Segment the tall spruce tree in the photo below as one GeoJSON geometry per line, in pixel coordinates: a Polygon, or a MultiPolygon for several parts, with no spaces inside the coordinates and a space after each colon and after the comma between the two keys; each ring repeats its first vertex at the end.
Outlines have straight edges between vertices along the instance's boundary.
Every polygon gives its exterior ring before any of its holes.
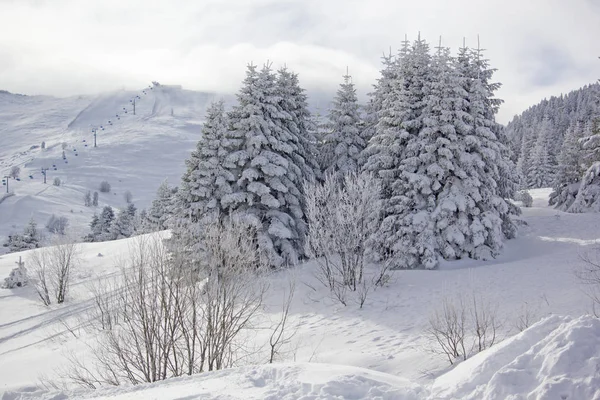
{"type": "Polygon", "coordinates": [[[298,75],[290,71],[285,67],[279,69],[277,75],[277,89],[280,100],[280,104],[285,116],[281,121],[283,129],[289,131],[293,140],[298,142],[298,151],[291,154],[295,162],[301,170],[303,178],[310,181],[320,178],[321,174],[320,166],[317,160],[317,140],[315,134],[317,127],[309,112],[307,97],[304,90],[300,87],[298,75]]]}
{"type": "Polygon", "coordinates": [[[461,247],[465,256],[477,259],[488,259],[496,256],[502,248],[504,238],[514,236],[516,229],[510,217],[514,211],[505,198],[502,187],[502,175],[508,170],[508,166],[502,165],[508,160],[506,151],[499,136],[499,127],[494,118],[501,101],[495,98],[494,93],[500,84],[490,82],[495,70],[489,67],[489,61],[482,56],[483,49],[469,49],[463,46],[459,51],[456,64],[463,96],[463,108],[468,114],[467,133],[464,137],[465,150],[464,169],[469,171],[471,177],[470,184],[464,186],[467,197],[465,215],[469,224],[469,232],[461,247]]]}
{"type": "Polygon", "coordinates": [[[365,141],[361,136],[361,130],[362,124],[359,111],[359,106],[354,85],[351,80],[351,76],[347,74],[343,77],[344,81],[340,86],[333,103],[329,116],[328,132],[324,139],[324,143],[321,150],[324,154],[325,165],[321,166],[326,173],[347,173],[357,171],[360,163],[360,156],[366,145],[365,141]]]}
{"type": "Polygon", "coordinates": [[[260,72],[252,65],[247,68],[246,78],[238,95],[238,104],[229,115],[233,131],[231,136],[241,141],[240,149],[227,156],[226,164],[239,168],[239,178],[234,186],[233,192],[223,197],[222,204],[236,217],[241,218],[257,228],[259,245],[273,267],[296,263],[303,254],[303,242],[306,229],[303,217],[301,185],[303,181],[302,170],[293,153],[302,151],[299,136],[289,129],[290,111],[283,109],[280,88],[270,66],[265,65],[260,72]]]}
{"type": "Polygon", "coordinates": [[[374,173],[381,182],[383,191],[383,219],[373,244],[373,250],[380,259],[386,259],[392,268],[413,268],[421,266],[422,258],[430,268],[436,266],[429,263],[430,257],[430,221],[421,212],[426,202],[423,196],[425,182],[419,179],[412,179],[417,165],[416,161],[421,149],[418,138],[419,133],[423,125],[422,111],[425,106],[426,90],[426,82],[430,79],[429,50],[427,43],[419,38],[411,47],[406,40],[396,60],[396,78],[393,82],[390,95],[383,101],[376,128],[376,133],[365,152],[366,160],[363,170],[374,173]],[[424,244],[414,248],[409,247],[415,242],[424,244]],[[414,238],[415,233],[419,238],[414,238]]]}
{"type": "Polygon", "coordinates": [[[528,187],[533,188],[542,188],[551,186],[554,180],[554,174],[551,157],[549,149],[550,145],[551,129],[551,123],[549,118],[547,115],[540,127],[540,131],[538,133],[536,143],[531,155],[531,164],[528,173],[528,187]]]}
{"type": "Polygon", "coordinates": [[[565,211],[569,208],[575,199],[581,178],[584,172],[583,165],[583,154],[580,141],[583,135],[583,130],[580,123],[575,123],[568,126],[561,152],[558,158],[558,167],[553,186],[553,191],[550,196],[549,204],[554,206],[559,209],[565,211]]]}
{"type": "Polygon", "coordinates": [[[144,222],[143,220],[144,228],[148,231],[161,231],[169,228],[169,222],[174,213],[175,207],[176,196],[178,188],[169,186],[168,181],[165,179],[161,184],[157,190],[156,197],[152,202],[151,206],[148,210],[144,222]]]}

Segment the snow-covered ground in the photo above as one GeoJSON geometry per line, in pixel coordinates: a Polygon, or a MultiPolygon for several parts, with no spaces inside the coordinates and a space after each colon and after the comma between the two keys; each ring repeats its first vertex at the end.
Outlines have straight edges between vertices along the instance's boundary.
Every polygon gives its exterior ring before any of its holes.
{"type": "MultiPolygon", "coordinates": [[[[276,318],[284,289],[291,278],[296,281],[291,327],[296,333],[278,361],[283,364],[266,365],[259,348],[251,362],[255,365],[130,388],[107,389],[89,393],[67,391],[47,393],[40,388],[39,377],[52,377],[65,366],[65,355],[72,351],[82,351],[82,338],[74,321],[80,321],[90,306],[88,283],[99,277],[114,273],[117,261],[127,253],[131,239],[82,245],[82,261],[71,297],[66,305],[47,308],[40,304],[31,288],[0,289],[0,392],[5,391],[3,399],[47,398],[152,399],[505,399],[600,399],[600,320],[583,315],[591,311],[591,305],[574,273],[581,264],[581,255],[596,251],[600,238],[600,214],[566,214],[546,207],[549,190],[534,190],[534,207],[524,210],[523,220],[529,225],[523,227],[519,238],[508,242],[501,256],[490,262],[467,260],[444,263],[438,271],[395,271],[388,286],[372,293],[362,309],[353,303],[345,307],[335,302],[313,277],[315,265],[309,264],[271,275],[265,318],[276,318]],[[451,369],[445,358],[432,352],[431,342],[425,334],[429,317],[443,299],[474,292],[497,306],[503,323],[501,334],[506,340],[451,369]],[[543,321],[520,333],[513,325],[525,313],[543,321]]],[[[27,262],[29,252],[0,256],[0,278],[8,275],[20,255],[27,262]]],[[[252,339],[258,348],[266,333],[258,331],[252,339]]]]}
{"type": "MultiPolygon", "coordinates": [[[[120,208],[125,206],[124,193],[130,190],[137,208],[145,208],[150,204],[159,185],[165,179],[177,186],[185,167],[184,162],[198,141],[205,110],[212,100],[218,98],[215,94],[190,91],[175,87],[161,86],[138,91],[120,91],[97,96],[81,96],[62,99],[42,96],[21,96],[0,91],[0,176],[8,175],[13,166],[21,167],[20,181],[9,179],[9,189],[16,194],[4,200],[0,207],[0,243],[4,243],[8,234],[21,231],[32,216],[42,228],[52,214],[69,218],[71,226],[77,235],[85,231],[96,208],[84,207],[83,198],[86,191],[98,191],[99,182],[106,180],[111,186],[110,193],[100,193],[100,207],[107,205],[120,208]],[[98,128],[97,139],[98,147],[94,148],[92,128],[98,128]],[[47,184],[43,183],[42,168],[47,168],[47,184]],[[130,100],[137,95],[135,116],[130,100]],[[63,183],[58,187],[51,185],[57,176],[63,183]],[[40,146],[43,140],[46,146],[43,151],[40,146]],[[63,142],[66,157],[63,161],[63,142]]],[[[5,193],[6,186],[0,186],[0,192],[5,193]]]]}

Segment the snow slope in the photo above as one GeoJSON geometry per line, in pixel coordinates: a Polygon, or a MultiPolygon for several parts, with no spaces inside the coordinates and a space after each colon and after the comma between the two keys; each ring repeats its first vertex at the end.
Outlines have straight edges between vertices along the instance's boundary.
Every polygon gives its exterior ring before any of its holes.
{"type": "Polygon", "coordinates": [[[144,208],[150,204],[159,185],[165,178],[177,186],[185,167],[184,161],[198,141],[205,109],[217,95],[191,91],[172,86],[158,86],[141,91],[118,91],[97,96],[84,96],[61,99],[41,96],[24,96],[0,92],[0,175],[5,176],[13,166],[21,166],[20,181],[9,179],[9,188],[16,195],[0,203],[0,243],[4,242],[8,233],[21,231],[32,216],[42,227],[52,214],[68,217],[77,234],[86,230],[92,215],[97,210],[83,206],[83,197],[86,191],[96,191],[101,181],[106,180],[112,185],[112,193],[100,194],[100,206],[109,205],[119,208],[125,206],[124,193],[131,190],[137,208],[144,208]],[[92,128],[97,128],[97,148],[93,147],[92,128]],[[61,178],[62,184],[59,188],[51,185],[55,177],[61,178]],[[47,184],[43,183],[42,168],[47,168],[47,184]],[[136,116],[130,101],[137,95],[136,103],[136,116]],[[40,148],[42,140],[46,145],[45,151],[40,148]]]}
{"type": "MultiPolygon", "coordinates": [[[[600,335],[597,319],[581,316],[590,311],[591,305],[573,271],[581,264],[580,255],[596,251],[600,238],[600,214],[566,214],[546,207],[549,190],[533,190],[534,207],[524,210],[525,226],[519,238],[508,242],[501,256],[490,262],[468,260],[444,263],[437,271],[394,271],[389,286],[371,293],[363,310],[354,303],[344,307],[332,299],[313,277],[315,265],[309,264],[275,274],[269,278],[271,288],[265,301],[264,319],[277,319],[283,293],[290,279],[297,281],[290,325],[296,334],[277,361],[287,363],[294,361],[303,365],[261,366],[266,360],[261,346],[269,332],[256,331],[248,335],[248,342],[256,352],[247,362],[258,365],[136,388],[130,393],[125,390],[113,392],[121,398],[262,398],[287,398],[323,399],[351,398],[348,393],[357,393],[359,399],[381,391],[381,398],[396,399],[396,389],[410,398],[433,399],[515,399],[563,399],[597,399],[597,394],[590,389],[597,386],[600,335]],[[438,307],[443,298],[474,291],[497,306],[504,323],[501,335],[506,341],[450,370],[444,357],[432,353],[431,341],[424,335],[430,313],[438,307]],[[516,319],[526,311],[535,319],[551,316],[519,335],[514,326],[516,319]],[[137,397],[137,390],[149,390],[137,397]]],[[[38,379],[42,375],[51,376],[65,366],[65,355],[72,351],[82,351],[83,336],[78,326],[91,304],[88,283],[114,273],[119,260],[126,255],[131,243],[129,239],[111,242],[83,244],[81,265],[68,304],[46,308],[41,306],[31,288],[0,289],[0,393],[6,390],[5,399],[50,397],[40,391],[38,379]]],[[[20,255],[28,263],[29,252],[0,256],[0,279],[8,275],[20,255]]],[[[64,392],[61,398],[81,398],[79,393],[64,392]]],[[[91,395],[108,397],[110,392],[98,392],[91,395]]]]}

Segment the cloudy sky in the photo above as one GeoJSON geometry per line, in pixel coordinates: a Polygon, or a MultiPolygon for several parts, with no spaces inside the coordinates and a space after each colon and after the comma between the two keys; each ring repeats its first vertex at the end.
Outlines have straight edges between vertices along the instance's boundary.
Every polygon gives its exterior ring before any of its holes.
{"type": "Polygon", "coordinates": [[[397,50],[405,34],[414,39],[419,31],[428,41],[437,43],[440,34],[445,45],[458,49],[464,36],[468,45],[476,46],[478,33],[492,65],[498,69],[495,78],[504,85],[498,95],[506,101],[498,117],[502,123],[544,97],[574,89],[600,78],[600,0],[412,0],[168,0],[0,0],[0,89],[29,94],[69,95],[94,93],[122,88],[138,89],[155,80],[162,83],[181,84],[186,88],[231,93],[238,88],[248,61],[259,65],[270,59],[276,66],[285,63],[300,74],[302,84],[311,92],[333,92],[348,66],[361,96],[365,94],[378,76],[380,55],[390,47],[397,50]]]}

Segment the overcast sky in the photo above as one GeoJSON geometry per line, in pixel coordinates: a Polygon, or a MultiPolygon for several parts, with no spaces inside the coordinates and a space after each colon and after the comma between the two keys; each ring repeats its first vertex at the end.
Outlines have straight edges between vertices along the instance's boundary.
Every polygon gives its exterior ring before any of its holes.
{"type": "Polygon", "coordinates": [[[347,66],[362,98],[379,75],[381,52],[398,48],[406,33],[413,40],[419,31],[429,42],[437,43],[440,34],[444,44],[457,49],[465,36],[468,45],[476,46],[478,33],[492,66],[499,69],[494,78],[504,85],[498,95],[506,101],[499,114],[499,122],[506,122],[516,114],[545,97],[574,89],[600,79],[600,0],[367,0],[168,0],[0,0],[0,89],[27,94],[69,95],[102,92],[121,88],[138,89],[157,79],[160,83],[181,84],[186,88],[231,93],[237,90],[248,62],[260,64],[269,59],[277,66],[284,63],[300,74],[301,83],[310,91],[325,90],[333,92],[347,66]]]}

